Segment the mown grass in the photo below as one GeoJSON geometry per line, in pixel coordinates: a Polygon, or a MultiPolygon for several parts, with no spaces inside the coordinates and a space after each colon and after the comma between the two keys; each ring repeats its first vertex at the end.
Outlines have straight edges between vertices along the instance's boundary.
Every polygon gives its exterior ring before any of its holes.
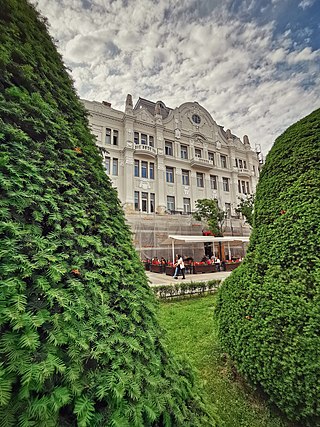
{"type": "Polygon", "coordinates": [[[177,354],[187,356],[202,379],[209,409],[213,413],[218,413],[224,427],[301,427],[296,424],[290,422],[271,404],[267,400],[262,394],[252,388],[237,372],[234,366],[225,353],[221,351],[217,337],[217,327],[214,320],[214,313],[215,295],[209,295],[204,297],[190,298],[176,301],[160,303],[160,321],[166,330],[170,347],[177,354]]]}

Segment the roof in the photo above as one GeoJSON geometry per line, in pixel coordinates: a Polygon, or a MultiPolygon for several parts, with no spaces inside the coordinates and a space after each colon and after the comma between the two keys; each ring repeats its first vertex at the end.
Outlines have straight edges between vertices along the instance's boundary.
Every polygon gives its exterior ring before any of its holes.
{"type": "Polygon", "coordinates": [[[143,107],[149,111],[152,116],[154,116],[155,112],[155,107],[157,103],[160,105],[160,112],[163,119],[167,118],[169,114],[172,109],[170,108],[165,106],[165,105],[161,100],[156,103],[146,99],[139,97],[139,98],[134,108],[134,110],[138,110],[139,108],[143,107]]]}

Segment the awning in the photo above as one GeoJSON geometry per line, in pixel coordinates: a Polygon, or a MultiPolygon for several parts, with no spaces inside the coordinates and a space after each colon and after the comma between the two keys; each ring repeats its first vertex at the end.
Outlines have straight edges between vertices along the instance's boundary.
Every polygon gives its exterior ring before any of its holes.
{"type": "MultiPolygon", "coordinates": [[[[178,243],[210,243],[237,242],[235,241],[242,242],[249,242],[249,236],[225,236],[221,237],[209,236],[201,236],[179,235],[170,235],[167,237],[171,240],[172,246],[172,259],[175,260],[174,253],[175,253],[174,248],[175,242],[178,243]]],[[[229,249],[230,252],[230,246],[229,249]]]]}

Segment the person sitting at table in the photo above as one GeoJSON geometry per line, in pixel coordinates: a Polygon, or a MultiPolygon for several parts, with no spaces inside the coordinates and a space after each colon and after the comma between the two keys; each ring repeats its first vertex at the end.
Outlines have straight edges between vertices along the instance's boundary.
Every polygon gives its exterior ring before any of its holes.
{"type": "Polygon", "coordinates": [[[220,268],[220,259],[217,257],[216,256],[215,263],[215,264],[217,271],[221,271],[220,268]]]}

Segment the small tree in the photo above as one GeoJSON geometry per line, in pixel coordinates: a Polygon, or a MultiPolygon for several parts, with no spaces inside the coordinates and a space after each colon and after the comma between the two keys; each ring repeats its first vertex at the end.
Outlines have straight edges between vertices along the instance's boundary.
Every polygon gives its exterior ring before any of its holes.
{"type": "Polygon", "coordinates": [[[241,213],[245,218],[247,223],[252,227],[253,225],[253,220],[254,206],[255,196],[252,194],[245,198],[241,197],[239,198],[240,202],[237,207],[236,212],[240,214],[241,213]]]}
{"type": "Polygon", "coordinates": [[[197,220],[206,222],[211,233],[216,236],[223,236],[223,230],[222,230],[225,218],[225,211],[221,210],[216,199],[201,199],[196,201],[196,212],[192,215],[197,220]]]}

